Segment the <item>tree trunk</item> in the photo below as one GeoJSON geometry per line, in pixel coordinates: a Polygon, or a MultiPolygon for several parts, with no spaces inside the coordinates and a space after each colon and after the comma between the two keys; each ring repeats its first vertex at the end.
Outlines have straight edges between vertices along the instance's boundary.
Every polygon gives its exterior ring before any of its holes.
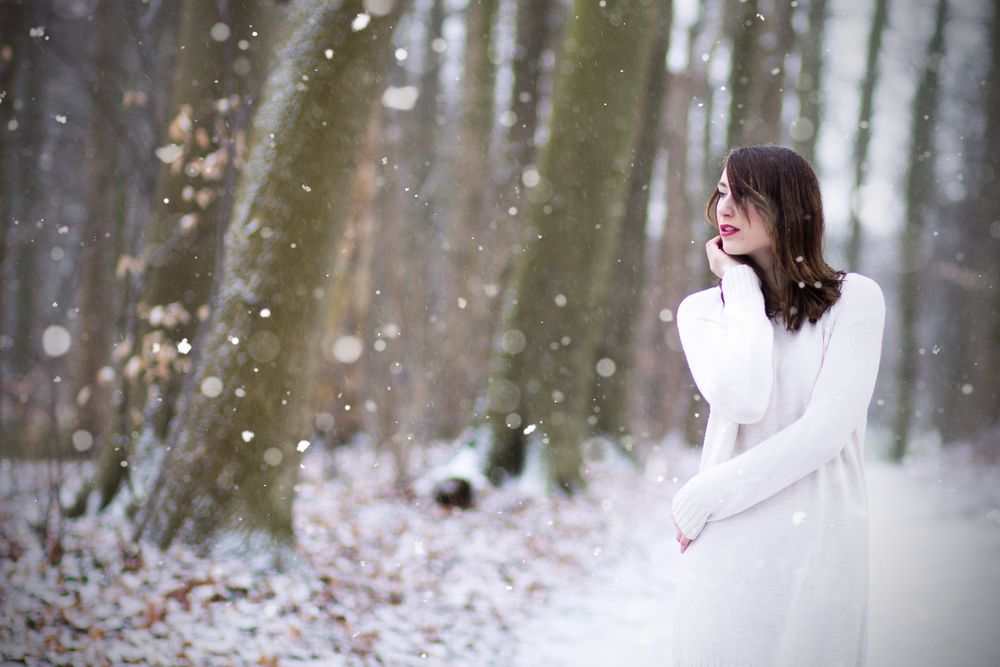
{"type": "Polygon", "coordinates": [[[808,30],[803,36],[800,48],[801,56],[801,66],[797,82],[798,100],[799,104],[798,117],[791,129],[794,149],[812,164],[817,167],[815,151],[821,121],[823,48],[827,13],[827,0],[810,0],[808,14],[808,30]]]}
{"type": "Polygon", "coordinates": [[[231,172],[243,161],[233,142],[242,143],[247,114],[244,108],[258,88],[277,24],[264,9],[269,0],[246,0],[230,3],[199,0],[186,0],[181,9],[180,46],[166,136],[157,154],[164,163],[160,173],[143,259],[146,270],[142,298],[137,307],[141,322],[139,340],[133,342],[143,373],[149,391],[131,398],[136,409],[155,406],[149,416],[157,441],[165,439],[184,377],[190,370],[190,358],[177,350],[179,345],[195,338],[199,322],[205,318],[218,259],[217,254],[228,212],[223,204],[230,188],[231,172]],[[241,40],[250,45],[237,56],[235,44],[241,40]]]}
{"type": "Polygon", "coordinates": [[[123,59],[121,34],[124,29],[120,11],[113,3],[103,2],[97,6],[95,20],[97,33],[95,54],[96,84],[88,138],[88,222],[82,235],[79,263],[80,279],[77,301],[79,312],[79,346],[76,357],[75,394],[78,406],[76,428],[88,433],[90,442],[100,442],[112,423],[109,380],[99,381],[98,372],[109,362],[116,322],[111,314],[119,311],[120,306],[114,278],[115,273],[116,251],[120,248],[121,180],[114,129],[122,124],[119,112],[123,96],[122,75],[119,64],[123,59]]]}
{"type": "Polygon", "coordinates": [[[0,362],[0,441],[8,442],[7,429],[12,426],[8,421],[9,405],[12,401],[13,388],[9,386],[8,352],[14,339],[7,334],[6,319],[9,252],[9,241],[8,236],[11,232],[14,210],[13,199],[15,188],[13,174],[18,164],[16,157],[16,134],[9,129],[9,124],[14,118],[14,105],[13,86],[17,62],[21,56],[19,49],[24,39],[22,23],[23,8],[13,3],[1,3],[0,8],[0,192],[8,193],[0,198],[0,362]]]}
{"type": "Polygon", "coordinates": [[[592,413],[587,422],[595,424],[594,432],[618,444],[621,449],[630,454],[634,450],[631,430],[631,388],[636,382],[632,372],[635,352],[634,342],[642,303],[641,297],[645,281],[646,227],[652,170],[660,147],[661,125],[667,76],[665,65],[672,19],[672,0],[659,0],[659,21],[650,53],[649,74],[640,111],[639,131],[627,193],[625,218],[613,267],[608,299],[608,314],[604,331],[593,362],[596,369],[592,413]]]}
{"type": "Polygon", "coordinates": [[[761,116],[757,134],[748,134],[748,138],[756,143],[780,143],[783,138],[782,110],[787,78],[785,67],[795,41],[795,33],[792,22],[794,11],[797,5],[788,0],[776,0],[771,14],[775,17],[764,25],[765,31],[762,42],[774,45],[763,53],[761,73],[762,80],[752,83],[753,88],[757,93],[757,101],[754,106],[758,108],[761,116]]]}
{"type": "Polygon", "coordinates": [[[763,85],[762,64],[763,56],[760,39],[762,33],[758,0],[746,0],[746,2],[733,3],[735,15],[730,75],[730,104],[726,143],[729,148],[759,142],[761,123],[761,110],[757,103],[762,98],[754,91],[763,85]]]}
{"type": "Polygon", "coordinates": [[[548,47],[553,33],[552,18],[555,7],[555,0],[517,0],[516,27],[516,44],[512,65],[513,84],[511,94],[511,110],[514,115],[514,122],[509,129],[507,144],[509,152],[510,184],[523,194],[522,171],[535,157],[535,136],[539,119],[543,54],[548,47]]]}
{"type": "Polygon", "coordinates": [[[153,490],[136,520],[136,535],[166,546],[176,538],[200,542],[233,533],[262,535],[280,545],[293,541],[292,509],[300,455],[296,443],[302,437],[301,410],[308,403],[310,379],[323,312],[313,293],[325,283],[332,253],[343,225],[348,196],[374,99],[380,91],[392,46],[391,34],[405,3],[395,2],[387,15],[368,15],[363,0],[349,0],[335,5],[324,0],[302,1],[291,10],[288,33],[255,122],[252,151],[238,191],[233,219],[225,238],[224,265],[212,312],[196,341],[198,362],[185,387],[169,438],[170,452],[162,463],[153,490]],[[359,14],[369,18],[360,29],[359,14]]]}
{"type": "Polygon", "coordinates": [[[947,9],[946,0],[938,0],[934,33],[928,47],[924,71],[916,94],[906,186],[906,206],[901,250],[899,282],[899,323],[900,349],[897,370],[897,397],[893,425],[893,439],[890,457],[892,461],[901,461],[907,450],[915,405],[916,382],[921,364],[917,351],[917,342],[919,316],[918,307],[924,291],[920,279],[925,273],[923,238],[928,209],[933,203],[935,190],[934,159],[935,129],[938,113],[939,66],[944,53],[944,31],[947,9]]]}
{"type": "MultiPolygon", "coordinates": [[[[975,202],[976,219],[984,237],[993,239],[992,275],[993,279],[991,292],[993,303],[989,325],[990,331],[990,350],[1000,351],[1000,208],[997,204],[1000,187],[1000,156],[997,151],[1000,141],[1000,2],[994,0],[992,20],[990,30],[990,63],[984,108],[986,120],[975,202]]],[[[975,402],[980,406],[979,412],[996,424],[1000,421],[996,408],[1000,401],[996,379],[1000,373],[1000,361],[994,351],[987,366],[988,373],[981,375],[979,399],[975,402]]],[[[998,445],[993,441],[994,455],[998,445]]]]}
{"type": "Polygon", "coordinates": [[[541,445],[547,454],[550,481],[568,493],[581,485],[581,443],[592,394],[595,355],[605,321],[607,287],[623,221],[630,163],[638,127],[638,111],[634,103],[646,84],[652,40],[658,21],[659,5],[642,7],[639,2],[608,2],[603,6],[583,0],[577,0],[572,8],[556,70],[550,138],[540,154],[539,183],[530,190],[526,229],[512,283],[507,291],[486,393],[486,411],[493,439],[486,471],[496,483],[507,473],[518,474],[523,464],[525,436],[541,445]]]}
{"type": "Polygon", "coordinates": [[[861,202],[861,189],[868,166],[867,162],[873,116],[873,103],[879,71],[879,58],[883,33],[888,22],[888,0],[876,0],[868,42],[866,68],[861,90],[861,100],[854,151],[854,181],[850,209],[850,233],[846,255],[848,270],[856,272],[860,270],[861,251],[863,231],[860,218],[861,202]]]}
{"type": "Polygon", "coordinates": [[[992,20],[987,31],[989,48],[988,68],[982,79],[975,78],[976,94],[981,103],[974,112],[982,116],[969,120],[968,127],[982,126],[982,131],[965,132],[962,155],[975,166],[965,172],[968,194],[954,215],[942,216],[945,221],[962,220],[963,224],[943,224],[955,241],[937,265],[939,275],[948,279],[949,292],[933,302],[946,309],[940,325],[942,345],[936,356],[942,358],[944,382],[937,382],[938,397],[935,421],[945,443],[958,440],[975,443],[985,458],[996,458],[998,451],[996,439],[990,435],[998,421],[997,406],[1000,401],[996,379],[1000,366],[995,351],[1000,349],[1000,219],[997,194],[1000,183],[1000,159],[995,148],[1000,144],[1000,4],[994,0],[992,20]],[[954,322],[963,322],[961,335],[954,335],[954,322]],[[984,309],[984,303],[993,305],[984,309]]]}
{"type": "Polygon", "coordinates": [[[459,131],[454,217],[449,238],[452,293],[450,301],[446,303],[447,351],[443,385],[449,393],[445,400],[455,408],[445,413],[453,419],[444,425],[446,431],[455,432],[462,418],[473,408],[471,397],[482,380],[474,362],[488,353],[488,332],[476,324],[488,318],[493,300],[486,297],[483,252],[486,242],[486,221],[495,218],[490,148],[493,131],[495,66],[490,57],[493,44],[492,31],[499,4],[498,0],[470,0],[467,7],[464,70],[462,85],[462,113],[459,131]]]}

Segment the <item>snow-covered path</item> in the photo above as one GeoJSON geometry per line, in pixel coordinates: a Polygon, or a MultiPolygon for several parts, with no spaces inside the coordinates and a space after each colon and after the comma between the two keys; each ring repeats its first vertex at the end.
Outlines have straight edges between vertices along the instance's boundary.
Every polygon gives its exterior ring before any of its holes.
{"type": "MultiPolygon", "coordinates": [[[[1000,495],[997,470],[978,471],[974,466],[942,465],[939,459],[927,459],[901,468],[877,461],[867,463],[871,518],[871,574],[869,667],[969,666],[988,667],[1000,664],[1000,539],[1000,495]]],[[[674,563],[680,556],[673,533],[662,531],[662,513],[650,512],[648,524],[628,556],[603,568],[584,588],[559,592],[518,629],[514,640],[519,652],[514,667],[605,666],[663,667],[669,663],[674,563]]]]}

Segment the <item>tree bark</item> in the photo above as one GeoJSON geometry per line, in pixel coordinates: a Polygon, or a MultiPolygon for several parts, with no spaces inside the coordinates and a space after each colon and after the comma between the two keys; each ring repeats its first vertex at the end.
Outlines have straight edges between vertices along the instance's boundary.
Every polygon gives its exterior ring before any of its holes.
{"type": "Polygon", "coordinates": [[[861,251],[863,232],[860,215],[861,203],[861,189],[868,166],[867,162],[873,116],[873,105],[879,70],[879,58],[883,33],[888,22],[888,0],[876,0],[872,23],[868,41],[866,67],[861,90],[861,99],[853,159],[854,163],[854,183],[852,193],[850,211],[850,233],[846,255],[848,270],[856,272],[860,270],[861,251]]]}
{"type": "Polygon", "coordinates": [[[243,0],[231,3],[199,0],[187,0],[181,7],[180,47],[169,114],[169,127],[157,156],[165,163],[160,173],[142,260],[146,270],[141,301],[137,306],[141,324],[135,350],[144,381],[133,386],[149,388],[130,398],[135,408],[146,413],[147,406],[155,406],[146,418],[151,421],[157,441],[166,436],[183,379],[190,370],[190,358],[177,351],[179,343],[194,340],[200,322],[206,315],[218,258],[219,242],[227,220],[225,201],[232,173],[244,159],[236,144],[243,144],[247,105],[258,87],[277,26],[267,10],[268,0],[243,0]],[[237,41],[250,45],[237,55],[237,41]]]}
{"type": "Polygon", "coordinates": [[[947,12],[947,0],[938,0],[934,32],[928,46],[925,65],[916,95],[906,183],[906,206],[901,247],[899,283],[899,326],[900,348],[896,382],[897,397],[893,425],[893,439],[890,457],[893,461],[901,461],[906,453],[912,424],[911,415],[914,411],[916,382],[921,365],[917,351],[918,341],[919,305],[924,289],[921,281],[926,263],[923,242],[924,231],[928,208],[932,205],[935,189],[935,129],[938,113],[939,67],[944,54],[944,30],[947,12]]]}
{"type": "Polygon", "coordinates": [[[393,3],[387,15],[367,14],[363,0],[349,0],[335,5],[324,0],[302,1],[292,8],[287,34],[255,122],[249,162],[242,175],[232,222],[226,234],[223,272],[209,320],[196,341],[199,359],[182,395],[169,439],[169,453],[161,465],[152,493],[136,519],[136,536],[166,546],[176,539],[204,542],[230,534],[259,535],[278,545],[293,541],[292,508],[300,455],[296,443],[302,435],[301,410],[308,402],[313,355],[317,354],[323,305],[315,303],[314,291],[325,283],[332,253],[343,226],[349,191],[374,100],[381,89],[392,46],[391,35],[405,3],[393,3]]]}
{"type": "Polygon", "coordinates": [[[652,171],[659,150],[664,99],[667,89],[666,55],[668,50],[672,19],[672,0],[659,0],[659,20],[649,58],[649,76],[642,99],[638,134],[626,198],[626,211],[612,272],[606,325],[593,362],[598,371],[594,376],[593,414],[588,416],[588,422],[595,425],[594,432],[609,439],[630,455],[634,449],[631,428],[632,394],[636,331],[642,304],[641,296],[645,282],[646,226],[652,171]]]}
{"type": "Polygon", "coordinates": [[[120,245],[122,189],[114,128],[122,126],[120,111],[123,94],[121,63],[123,59],[121,34],[124,28],[119,9],[111,2],[102,2],[96,8],[95,21],[97,30],[94,63],[96,70],[96,85],[88,139],[88,222],[82,235],[79,261],[80,279],[77,301],[79,312],[79,345],[76,357],[75,394],[78,407],[75,427],[89,434],[92,442],[101,442],[113,420],[110,399],[110,381],[98,379],[99,370],[109,363],[116,321],[112,315],[120,309],[114,277],[116,256],[120,245]]]}
{"type": "Polygon", "coordinates": [[[795,33],[792,22],[795,9],[797,5],[788,0],[776,0],[771,13],[775,18],[765,24],[765,43],[774,45],[762,54],[761,81],[752,83],[754,90],[758,93],[755,107],[759,108],[760,120],[757,133],[747,137],[756,143],[780,143],[785,135],[782,113],[787,77],[785,67],[795,41],[795,33]]]}
{"type": "Polygon", "coordinates": [[[469,0],[466,12],[466,30],[461,118],[459,130],[454,215],[449,238],[452,294],[445,308],[447,327],[447,350],[443,384],[449,394],[445,400],[455,408],[442,415],[453,419],[443,427],[450,433],[457,430],[463,416],[473,409],[471,396],[481,381],[474,360],[488,354],[489,333],[476,323],[488,320],[492,300],[486,296],[483,253],[486,248],[486,221],[495,218],[494,186],[491,171],[491,141],[493,133],[495,66],[490,57],[494,42],[492,33],[499,4],[497,0],[469,0]]]}
{"type": "Polygon", "coordinates": [[[762,33],[758,0],[747,0],[740,3],[733,3],[735,15],[729,87],[730,95],[730,105],[726,139],[727,147],[731,148],[759,141],[761,122],[760,96],[755,93],[755,86],[759,88],[763,79],[762,70],[763,55],[759,40],[762,33]]]}
{"type": "Polygon", "coordinates": [[[820,128],[822,107],[822,87],[823,49],[827,11],[827,0],[810,0],[808,12],[808,29],[803,36],[800,48],[801,56],[801,67],[796,85],[799,105],[798,117],[792,128],[793,149],[815,166],[815,150],[820,128]]]}
{"type": "Polygon", "coordinates": [[[630,159],[638,129],[638,112],[633,102],[645,85],[659,6],[624,1],[599,4],[578,0],[573,5],[556,69],[550,138],[539,159],[540,182],[529,191],[528,222],[495,340],[497,344],[486,389],[486,416],[492,432],[492,446],[485,470],[495,482],[522,469],[525,440],[535,440],[547,454],[549,479],[553,485],[569,493],[582,485],[580,447],[592,394],[595,354],[605,320],[607,288],[624,218],[630,159]]]}

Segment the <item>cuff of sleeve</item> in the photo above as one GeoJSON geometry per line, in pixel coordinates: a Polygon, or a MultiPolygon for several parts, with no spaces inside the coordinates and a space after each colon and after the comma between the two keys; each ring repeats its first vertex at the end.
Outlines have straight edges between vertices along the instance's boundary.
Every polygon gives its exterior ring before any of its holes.
{"type": "Polygon", "coordinates": [[[672,502],[672,515],[674,520],[684,536],[691,540],[696,539],[707,522],[708,512],[701,508],[694,495],[693,482],[697,479],[697,475],[683,486],[675,495],[672,502]]]}
{"type": "Polygon", "coordinates": [[[763,301],[763,296],[760,279],[751,266],[743,265],[731,267],[725,271],[721,282],[723,291],[727,304],[731,301],[735,302],[746,302],[757,303],[763,301]]]}

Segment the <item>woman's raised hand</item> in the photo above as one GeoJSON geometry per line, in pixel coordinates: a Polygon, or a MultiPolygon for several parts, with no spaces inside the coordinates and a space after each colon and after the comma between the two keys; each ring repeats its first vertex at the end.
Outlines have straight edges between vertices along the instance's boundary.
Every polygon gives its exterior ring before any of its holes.
{"type": "Polygon", "coordinates": [[[721,235],[716,235],[706,243],[706,252],[710,268],[713,273],[721,279],[725,271],[734,266],[739,266],[746,263],[739,260],[725,252],[722,248],[722,239],[721,235]]]}

